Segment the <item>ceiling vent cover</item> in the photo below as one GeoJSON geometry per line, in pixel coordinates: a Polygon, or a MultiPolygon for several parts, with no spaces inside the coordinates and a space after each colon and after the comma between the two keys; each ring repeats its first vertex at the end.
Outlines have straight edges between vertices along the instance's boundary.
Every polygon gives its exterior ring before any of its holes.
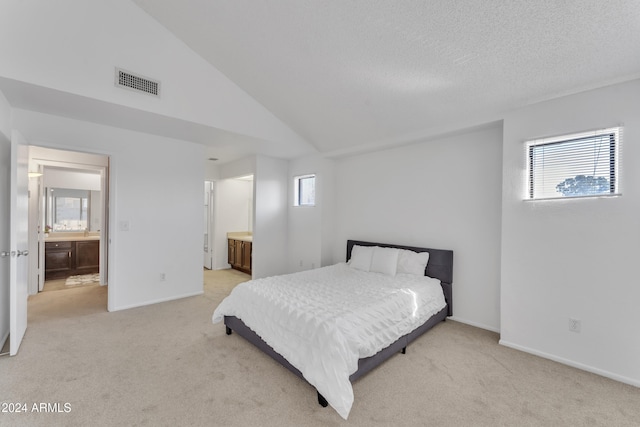
{"type": "Polygon", "coordinates": [[[132,73],[122,69],[116,68],[116,77],[115,82],[116,86],[146,93],[155,96],[159,96],[160,82],[138,75],[132,73]]]}

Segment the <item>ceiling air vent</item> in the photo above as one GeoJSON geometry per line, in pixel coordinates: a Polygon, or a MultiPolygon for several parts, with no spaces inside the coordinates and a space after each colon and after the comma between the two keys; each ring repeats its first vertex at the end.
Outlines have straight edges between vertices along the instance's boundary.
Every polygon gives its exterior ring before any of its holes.
{"type": "Polygon", "coordinates": [[[116,86],[146,93],[155,96],[159,96],[160,82],[143,77],[118,68],[116,68],[116,86]]]}

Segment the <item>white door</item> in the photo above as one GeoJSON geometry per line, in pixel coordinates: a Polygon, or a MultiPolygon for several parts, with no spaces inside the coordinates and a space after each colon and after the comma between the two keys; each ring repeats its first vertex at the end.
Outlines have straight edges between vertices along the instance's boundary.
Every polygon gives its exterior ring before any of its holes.
{"type": "Polygon", "coordinates": [[[16,355],[27,327],[28,270],[28,173],[28,147],[25,139],[20,133],[14,130],[11,139],[10,204],[10,264],[9,268],[10,276],[10,356],[16,355]]]}

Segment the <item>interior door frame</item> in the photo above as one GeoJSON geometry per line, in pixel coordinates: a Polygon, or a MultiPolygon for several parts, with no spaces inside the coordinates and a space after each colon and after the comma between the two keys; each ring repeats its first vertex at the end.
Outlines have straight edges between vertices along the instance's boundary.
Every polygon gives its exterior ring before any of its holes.
{"type": "MultiPolygon", "coordinates": [[[[31,296],[42,290],[44,271],[44,266],[41,261],[44,255],[44,241],[40,239],[42,232],[41,228],[40,211],[41,207],[37,205],[43,200],[42,178],[40,177],[29,177],[28,183],[29,189],[29,205],[28,209],[29,225],[29,249],[31,255],[29,259],[29,278],[28,291],[31,296]]],[[[42,173],[42,166],[38,165],[32,165],[30,161],[29,168],[29,175],[33,172],[42,173]]]]}
{"type": "Polygon", "coordinates": [[[215,260],[215,248],[214,241],[215,229],[214,208],[215,196],[214,198],[215,186],[215,182],[207,180],[204,184],[205,212],[204,211],[205,219],[205,238],[203,256],[204,254],[204,267],[208,269],[213,269],[215,265],[214,258],[215,260]]]}
{"type": "MultiPolygon", "coordinates": [[[[110,166],[110,155],[97,153],[87,153],[71,149],[64,149],[32,145],[29,147],[37,152],[30,159],[33,167],[41,168],[45,166],[50,166],[75,170],[93,170],[101,175],[101,192],[102,210],[100,232],[100,285],[107,285],[109,274],[109,210],[110,166]],[[59,157],[81,155],[99,156],[103,159],[102,164],[92,164],[88,162],[63,160],[59,157]]],[[[40,249],[38,254],[40,269],[40,274],[36,273],[38,269],[36,262],[31,264],[32,282],[30,288],[35,293],[42,289],[44,282],[44,231],[41,226],[44,222],[43,201],[39,200],[37,207],[38,224],[41,232],[37,236],[40,249]],[[34,280],[38,283],[33,284],[34,280]]],[[[41,181],[41,188],[40,197],[44,197],[44,185],[41,181]]]]}

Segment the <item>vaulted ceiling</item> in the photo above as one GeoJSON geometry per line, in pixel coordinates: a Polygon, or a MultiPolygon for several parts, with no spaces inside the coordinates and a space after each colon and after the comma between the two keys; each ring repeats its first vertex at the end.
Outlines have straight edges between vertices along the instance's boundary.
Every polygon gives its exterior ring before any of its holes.
{"type": "Polygon", "coordinates": [[[233,0],[132,0],[140,7],[324,154],[341,155],[406,143],[498,120],[509,110],[547,99],[640,77],[640,2],[636,0],[481,0],[348,0],[233,0]]]}
{"type": "MultiPolygon", "coordinates": [[[[203,144],[208,157],[220,158],[219,164],[254,154],[291,158],[317,153],[334,157],[419,141],[499,121],[511,110],[537,102],[640,77],[640,0],[176,0],[117,0],[52,2],[3,1],[0,16],[0,91],[13,107],[203,144]],[[162,80],[166,91],[159,102],[112,90],[114,67],[121,67],[162,80]]],[[[50,129],[40,129],[34,124],[26,136],[33,141],[53,139],[50,129]]]]}

